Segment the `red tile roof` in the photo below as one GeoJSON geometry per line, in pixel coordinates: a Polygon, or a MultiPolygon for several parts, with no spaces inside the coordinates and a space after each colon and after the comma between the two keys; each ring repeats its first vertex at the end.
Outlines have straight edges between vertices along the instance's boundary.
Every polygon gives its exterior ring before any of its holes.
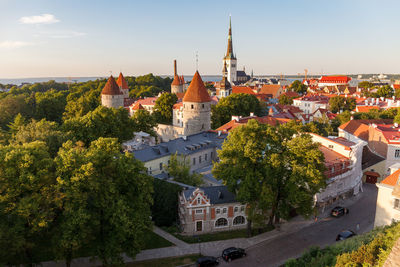
{"type": "Polygon", "coordinates": [[[241,86],[233,86],[232,89],[232,93],[237,94],[242,93],[247,94],[256,95],[256,94],[251,87],[241,86]]]}
{"type": "Polygon", "coordinates": [[[290,121],[290,119],[280,118],[274,118],[270,116],[259,117],[253,116],[248,116],[250,117],[239,118],[239,120],[232,120],[216,129],[216,131],[219,131],[228,132],[237,127],[243,125],[247,124],[248,120],[254,119],[258,121],[259,123],[264,124],[268,124],[273,126],[286,123],[290,121]]]}
{"type": "Polygon", "coordinates": [[[260,89],[258,93],[263,94],[268,94],[272,95],[273,98],[276,98],[278,92],[281,87],[281,85],[277,84],[264,84],[260,89]]]}
{"type": "Polygon", "coordinates": [[[381,183],[391,186],[395,186],[396,185],[399,178],[400,173],[400,169],[396,171],[395,172],[388,176],[383,180],[382,179],[381,183]]]}
{"type": "Polygon", "coordinates": [[[374,127],[374,128],[382,133],[386,140],[388,144],[399,144],[400,142],[400,128],[398,127],[393,127],[395,126],[388,124],[390,125],[383,124],[379,124],[374,127]]]}
{"type": "Polygon", "coordinates": [[[183,102],[197,102],[195,103],[211,102],[211,99],[206,88],[205,87],[200,75],[198,71],[196,71],[183,99],[183,102]]]}
{"type": "Polygon", "coordinates": [[[182,83],[180,77],[178,75],[174,75],[174,79],[172,83],[172,85],[181,85],[182,83]]]}
{"type": "Polygon", "coordinates": [[[183,103],[181,102],[179,102],[173,105],[173,109],[180,109],[183,105],[183,103]]]}
{"type": "Polygon", "coordinates": [[[117,82],[118,86],[122,89],[129,89],[128,85],[124,77],[121,72],[120,72],[117,82]]]}
{"type": "Polygon", "coordinates": [[[380,110],[380,107],[378,106],[372,106],[358,105],[360,106],[356,106],[355,111],[358,112],[369,112],[371,110],[380,110]]]}
{"type": "Polygon", "coordinates": [[[393,88],[396,89],[400,89],[400,84],[393,84],[393,88]]]}
{"type": "Polygon", "coordinates": [[[319,79],[319,83],[348,83],[351,79],[350,77],[346,76],[322,76],[320,80],[319,79]]]}
{"type": "Polygon", "coordinates": [[[144,109],[144,108],[138,101],[132,108],[132,110],[137,110],[144,109]]]}
{"type": "Polygon", "coordinates": [[[297,92],[292,91],[288,91],[283,93],[279,96],[279,98],[284,95],[287,95],[285,96],[292,98],[290,97],[294,97],[296,98],[300,96],[297,92]]]}
{"type": "Polygon", "coordinates": [[[185,94],[185,92],[178,92],[180,93],[175,93],[178,99],[183,99],[183,98],[185,94]]]}
{"type": "Polygon", "coordinates": [[[137,100],[135,103],[140,103],[142,106],[147,105],[151,105],[149,106],[155,105],[155,103],[158,98],[159,97],[148,97],[146,98],[137,100]]]}
{"type": "Polygon", "coordinates": [[[112,75],[111,75],[103,89],[101,93],[101,94],[108,95],[121,95],[123,94],[119,88],[119,87],[116,82],[112,75]]]}
{"type": "Polygon", "coordinates": [[[339,126],[338,128],[347,132],[365,141],[368,141],[369,131],[369,124],[374,124],[372,123],[379,124],[392,124],[394,120],[390,119],[372,119],[370,120],[351,120],[339,126]]]}

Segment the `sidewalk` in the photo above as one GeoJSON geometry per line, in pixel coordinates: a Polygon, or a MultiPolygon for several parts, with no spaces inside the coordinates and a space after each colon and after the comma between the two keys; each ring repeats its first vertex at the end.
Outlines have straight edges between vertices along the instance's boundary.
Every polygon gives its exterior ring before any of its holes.
{"type": "MultiPolygon", "coordinates": [[[[245,249],[266,241],[298,231],[301,229],[311,225],[317,223],[330,216],[330,210],[335,206],[341,205],[344,206],[350,206],[361,198],[364,192],[361,193],[351,198],[339,201],[328,207],[316,217],[319,219],[315,222],[313,218],[309,219],[305,219],[300,216],[295,217],[289,221],[281,224],[279,228],[250,238],[239,238],[226,240],[189,244],[179,239],[157,227],[152,228],[154,232],[176,245],[174,246],[155,249],[144,250],[137,254],[135,260],[125,255],[123,257],[126,263],[130,262],[172,257],[177,257],[192,254],[203,254],[203,255],[219,257],[222,249],[229,247],[240,247],[245,249]]],[[[91,262],[89,258],[79,258],[73,260],[71,266],[76,267],[101,265],[101,262],[97,261],[91,262]]],[[[48,267],[59,266],[65,266],[65,262],[48,262],[42,263],[42,266],[48,267]]]]}

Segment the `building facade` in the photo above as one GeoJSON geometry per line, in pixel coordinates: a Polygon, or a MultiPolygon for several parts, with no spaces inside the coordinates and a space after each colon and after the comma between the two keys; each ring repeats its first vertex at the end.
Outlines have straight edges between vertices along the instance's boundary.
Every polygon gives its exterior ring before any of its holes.
{"type": "Polygon", "coordinates": [[[225,57],[223,59],[223,65],[226,65],[227,71],[227,80],[232,84],[237,81],[237,61],[236,57],[233,52],[232,36],[231,19],[230,20],[228,37],[228,41],[227,50],[225,57]]]}
{"type": "Polygon", "coordinates": [[[228,191],[225,186],[214,186],[212,187],[203,187],[184,190],[179,196],[179,211],[180,227],[183,234],[192,235],[197,235],[206,233],[241,229],[245,228],[247,223],[246,212],[246,205],[237,201],[234,194],[228,191]]]}
{"type": "Polygon", "coordinates": [[[124,105],[124,95],[120,88],[116,82],[112,75],[111,75],[108,80],[101,93],[101,102],[103,106],[110,108],[116,108],[123,107],[124,105]]]}
{"type": "Polygon", "coordinates": [[[174,61],[174,79],[172,83],[171,84],[171,93],[175,93],[175,94],[179,93],[183,93],[185,89],[184,87],[184,83],[183,76],[182,77],[178,76],[177,71],[177,63],[175,59],[174,61]]]}

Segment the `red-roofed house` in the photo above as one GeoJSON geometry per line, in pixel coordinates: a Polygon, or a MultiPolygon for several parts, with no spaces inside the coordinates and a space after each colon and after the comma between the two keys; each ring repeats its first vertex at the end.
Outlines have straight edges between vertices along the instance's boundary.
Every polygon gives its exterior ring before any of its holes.
{"type": "Polygon", "coordinates": [[[309,94],[299,98],[293,99],[293,105],[299,108],[306,114],[311,114],[315,112],[316,110],[320,108],[324,109],[328,109],[329,99],[330,98],[324,95],[319,95],[309,94]]]}
{"type": "Polygon", "coordinates": [[[346,76],[323,76],[319,79],[318,86],[321,87],[329,86],[342,85],[348,85],[348,84],[351,79],[350,77],[346,76]]]}
{"type": "Polygon", "coordinates": [[[357,195],[362,188],[362,158],[363,148],[367,142],[360,140],[357,142],[352,142],[342,137],[332,138],[327,138],[310,132],[314,142],[320,143],[320,151],[324,154],[326,170],[325,174],[328,179],[327,182],[327,187],[320,193],[316,194],[317,205],[323,208],[333,203],[341,198],[347,198],[353,195],[357,195]]]}
{"type": "Polygon", "coordinates": [[[391,173],[383,180],[377,184],[378,190],[374,227],[379,226],[389,225],[394,221],[400,221],[400,178],[399,180],[400,172],[400,162],[389,167],[391,173]]]}
{"type": "Polygon", "coordinates": [[[357,105],[354,111],[357,112],[361,112],[366,113],[372,110],[378,110],[376,111],[380,110],[380,107],[378,106],[369,106],[361,105],[357,105]]]}
{"type": "Polygon", "coordinates": [[[290,121],[290,119],[280,118],[274,118],[270,116],[257,117],[252,113],[247,117],[236,116],[232,116],[232,120],[216,129],[216,131],[220,131],[226,133],[227,133],[232,130],[239,126],[244,125],[246,125],[249,120],[254,119],[258,121],[259,123],[264,124],[268,124],[272,126],[277,126],[275,125],[286,123],[290,121]]]}
{"type": "Polygon", "coordinates": [[[145,97],[147,98],[137,100],[136,102],[131,105],[133,109],[133,107],[137,104],[140,104],[143,108],[151,113],[153,112],[156,101],[159,98],[157,97],[145,97]]]}

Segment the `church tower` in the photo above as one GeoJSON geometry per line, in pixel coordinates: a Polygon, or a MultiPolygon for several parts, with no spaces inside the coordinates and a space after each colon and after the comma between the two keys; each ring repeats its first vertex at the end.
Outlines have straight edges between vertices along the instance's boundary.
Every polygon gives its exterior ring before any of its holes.
{"type": "Polygon", "coordinates": [[[223,60],[223,64],[227,63],[226,64],[227,68],[227,78],[228,80],[231,84],[237,80],[237,60],[233,52],[232,37],[231,19],[230,17],[229,30],[228,39],[227,52],[223,60]]]}
{"type": "Polygon", "coordinates": [[[219,98],[221,98],[229,96],[232,92],[232,90],[231,85],[227,79],[227,67],[226,62],[224,62],[224,66],[222,72],[222,76],[223,76],[222,80],[218,83],[218,87],[216,89],[218,99],[219,98]]]}
{"type": "Polygon", "coordinates": [[[127,83],[124,77],[120,71],[120,73],[117,81],[117,86],[118,84],[119,88],[123,94],[124,98],[129,98],[129,88],[127,83]]]}
{"type": "Polygon", "coordinates": [[[211,128],[211,99],[197,70],[183,98],[183,119],[182,117],[183,125],[183,135],[190,135],[210,130],[211,128]]]}
{"type": "Polygon", "coordinates": [[[175,59],[174,62],[174,79],[172,83],[171,84],[171,93],[183,93],[184,91],[184,86],[183,75],[182,78],[178,76],[177,71],[177,64],[175,59]]]}
{"type": "Polygon", "coordinates": [[[101,93],[101,102],[103,106],[111,108],[116,108],[123,107],[124,105],[124,96],[118,85],[112,75],[111,75],[103,89],[101,93]]]}

